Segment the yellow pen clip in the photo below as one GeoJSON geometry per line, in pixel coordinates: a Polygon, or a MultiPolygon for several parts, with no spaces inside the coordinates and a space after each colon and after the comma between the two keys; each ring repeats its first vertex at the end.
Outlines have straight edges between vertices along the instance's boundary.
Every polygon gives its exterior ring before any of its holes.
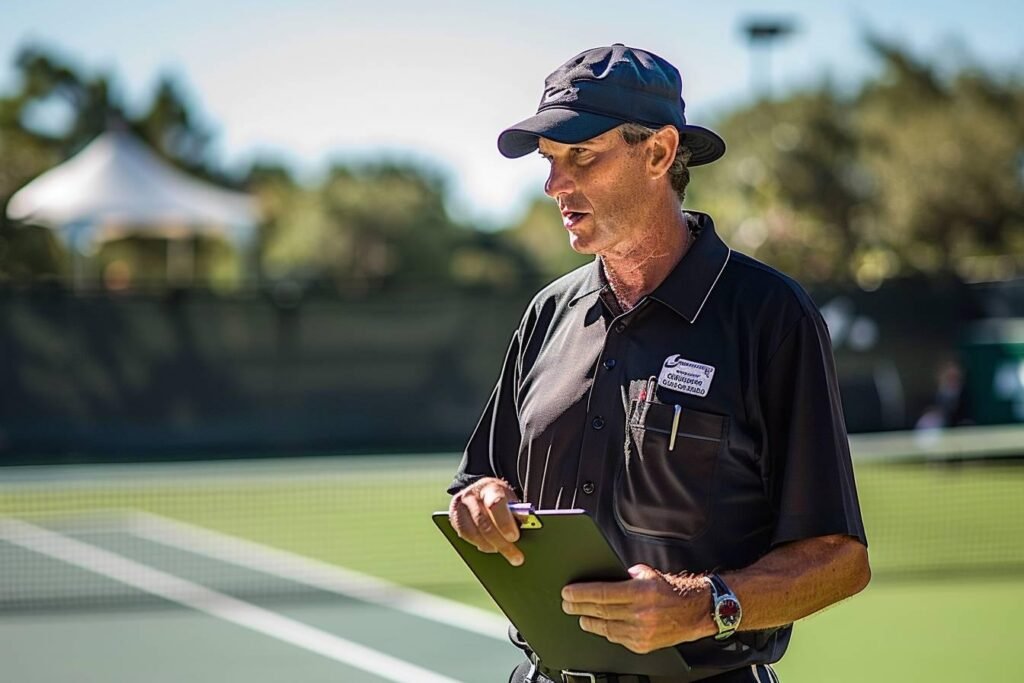
{"type": "Polygon", "coordinates": [[[680,405],[676,404],[674,407],[674,414],[668,447],[670,451],[674,450],[675,443],[682,409],[680,405]]]}

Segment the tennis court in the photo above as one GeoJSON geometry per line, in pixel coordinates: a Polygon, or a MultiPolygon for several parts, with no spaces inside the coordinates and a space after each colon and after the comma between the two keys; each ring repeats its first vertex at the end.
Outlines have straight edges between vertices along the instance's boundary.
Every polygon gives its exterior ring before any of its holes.
{"type": "MultiPolygon", "coordinates": [[[[505,623],[493,613],[397,585],[351,568],[389,565],[402,555],[402,536],[436,533],[426,520],[408,514],[418,508],[429,511],[444,503],[443,488],[434,485],[448,459],[418,458],[411,473],[405,459],[329,459],[109,467],[23,468],[5,477],[0,534],[0,564],[7,568],[0,594],[0,640],[11,681],[106,680],[198,680],[485,681],[492,667],[511,669],[517,659],[505,640],[505,623]],[[375,521],[371,507],[378,504],[403,506],[375,521]],[[388,500],[388,481],[400,481],[404,492],[388,500]],[[389,530],[388,520],[398,519],[407,527],[389,530]],[[382,534],[393,535],[397,547],[390,547],[382,534]],[[419,502],[401,494],[419,490],[419,502]]],[[[406,579],[417,576],[414,553],[406,570],[406,579]]],[[[430,569],[443,571],[443,555],[430,569]]],[[[459,584],[441,575],[438,581],[459,584]]]]}
{"type": "MultiPolygon", "coordinates": [[[[458,459],[453,454],[160,464],[5,468],[0,489],[0,645],[5,681],[465,681],[501,681],[519,658],[504,636],[505,622],[430,522],[429,512],[446,507],[445,485],[458,459]]],[[[853,438],[859,485],[876,579],[864,594],[797,625],[793,647],[778,669],[786,682],[887,680],[1016,681],[1024,679],[1016,647],[1021,630],[1015,617],[1024,597],[1024,429],[974,429],[943,435],[878,435],[853,438]]]]}

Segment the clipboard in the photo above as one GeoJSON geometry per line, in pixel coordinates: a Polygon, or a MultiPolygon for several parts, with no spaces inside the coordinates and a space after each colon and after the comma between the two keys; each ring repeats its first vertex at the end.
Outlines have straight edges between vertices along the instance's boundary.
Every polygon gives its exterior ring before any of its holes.
{"type": "Polygon", "coordinates": [[[513,567],[499,554],[484,553],[460,537],[451,525],[447,512],[436,512],[432,516],[434,522],[546,667],[559,670],[671,676],[685,675],[690,669],[677,648],[669,647],[642,655],[580,628],[577,616],[567,615],[561,609],[561,588],[574,582],[629,580],[628,572],[591,517],[582,510],[525,510],[520,505],[516,517],[520,522],[520,539],[517,545],[524,554],[524,564],[513,567]]]}

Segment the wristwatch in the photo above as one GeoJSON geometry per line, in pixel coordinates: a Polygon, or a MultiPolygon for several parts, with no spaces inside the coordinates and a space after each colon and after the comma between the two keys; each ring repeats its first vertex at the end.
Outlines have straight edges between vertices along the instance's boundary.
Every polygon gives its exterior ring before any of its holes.
{"type": "Polygon", "coordinates": [[[742,616],[742,608],[738,599],[718,574],[711,574],[705,577],[711,589],[713,602],[711,614],[713,620],[718,629],[718,634],[714,636],[716,640],[724,640],[733,635],[739,626],[742,616]]]}

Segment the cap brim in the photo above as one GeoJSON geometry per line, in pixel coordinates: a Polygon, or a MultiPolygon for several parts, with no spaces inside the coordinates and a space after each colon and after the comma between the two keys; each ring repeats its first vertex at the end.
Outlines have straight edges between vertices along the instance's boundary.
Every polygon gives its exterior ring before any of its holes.
{"type": "Polygon", "coordinates": [[[706,128],[687,124],[681,132],[681,143],[691,150],[692,155],[688,166],[696,166],[710,163],[722,157],[726,150],[726,145],[723,139],[716,133],[706,128]]]}
{"type": "Polygon", "coordinates": [[[506,158],[519,158],[538,149],[538,139],[542,137],[565,144],[571,144],[585,141],[608,131],[625,122],[619,119],[561,108],[549,108],[506,129],[498,136],[498,149],[506,158]]]}
{"type": "MultiPolygon", "coordinates": [[[[498,149],[506,158],[517,158],[538,150],[538,139],[542,137],[565,144],[584,142],[626,122],[620,119],[567,109],[553,108],[547,109],[504,130],[498,137],[498,149]]],[[[726,150],[726,144],[718,134],[702,126],[686,125],[681,131],[681,143],[689,147],[692,153],[688,166],[696,166],[710,163],[722,157],[726,150]]]]}

